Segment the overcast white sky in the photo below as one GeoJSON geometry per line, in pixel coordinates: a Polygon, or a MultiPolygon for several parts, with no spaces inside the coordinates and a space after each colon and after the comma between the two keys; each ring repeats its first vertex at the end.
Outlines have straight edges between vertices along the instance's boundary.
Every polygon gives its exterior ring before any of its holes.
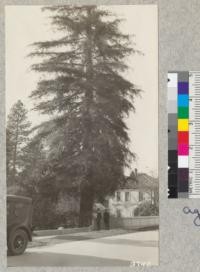
{"type": "MultiPolygon", "coordinates": [[[[121,17],[126,19],[122,26],[122,30],[127,33],[135,35],[135,41],[138,49],[144,53],[144,56],[137,55],[129,57],[128,62],[130,69],[126,76],[130,80],[144,90],[142,97],[135,100],[136,114],[131,114],[127,121],[128,126],[130,130],[131,146],[131,150],[137,154],[137,161],[133,163],[133,169],[136,168],[140,171],[146,172],[157,175],[158,171],[158,35],[157,6],[153,5],[123,5],[119,6],[106,6],[121,17]]],[[[34,42],[39,41],[53,39],[55,34],[51,30],[46,12],[41,12],[41,6],[7,6],[6,9],[6,109],[8,113],[12,105],[20,98],[29,110],[33,107],[32,101],[28,97],[34,89],[39,78],[39,75],[30,70],[30,66],[34,61],[26,57],[31,49],[28,45],[34,42]]],[[[34,125],[41,121],[44,118],[36,112],[30,111],[29,118],[34,125]]]]}

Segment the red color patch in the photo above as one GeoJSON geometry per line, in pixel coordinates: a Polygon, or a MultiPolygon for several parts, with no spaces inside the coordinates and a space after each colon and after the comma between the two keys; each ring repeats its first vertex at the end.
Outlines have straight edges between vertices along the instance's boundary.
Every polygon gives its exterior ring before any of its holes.
{"type": "Polygon", "coordinates": [[[189,144],[189,131],[183,131],[185,132],[180,131],[182,132],[178,132],[178,144],[189,144]]]}

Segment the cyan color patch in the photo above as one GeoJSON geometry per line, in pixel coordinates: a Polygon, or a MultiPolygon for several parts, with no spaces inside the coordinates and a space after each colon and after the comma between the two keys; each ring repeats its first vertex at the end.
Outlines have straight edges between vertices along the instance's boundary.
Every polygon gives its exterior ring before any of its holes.
{"type": "Polygon", "coordinates": [[[188,107],[189,105],[189,96],[187,95],[178,95],[178,107],[188,107]]]}

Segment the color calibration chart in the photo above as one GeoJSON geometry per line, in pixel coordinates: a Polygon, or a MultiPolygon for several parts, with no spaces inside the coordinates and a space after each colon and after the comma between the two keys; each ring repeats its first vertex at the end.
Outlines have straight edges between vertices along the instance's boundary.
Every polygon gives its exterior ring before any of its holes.
{"type": "Polygon", "coordinates": [[[168,198],[200,198],[200,71],[174,71],[168,73],[168,198]]]}

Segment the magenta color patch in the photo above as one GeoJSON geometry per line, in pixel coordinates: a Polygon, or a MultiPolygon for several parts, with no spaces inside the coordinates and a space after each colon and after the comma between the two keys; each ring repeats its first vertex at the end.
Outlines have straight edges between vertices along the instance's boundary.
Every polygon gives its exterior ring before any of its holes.
{"type": "Polygon", "coordinates": [[[178,155],[189,155],[189,145],[187,144],[178,144],[178,155]]]}

